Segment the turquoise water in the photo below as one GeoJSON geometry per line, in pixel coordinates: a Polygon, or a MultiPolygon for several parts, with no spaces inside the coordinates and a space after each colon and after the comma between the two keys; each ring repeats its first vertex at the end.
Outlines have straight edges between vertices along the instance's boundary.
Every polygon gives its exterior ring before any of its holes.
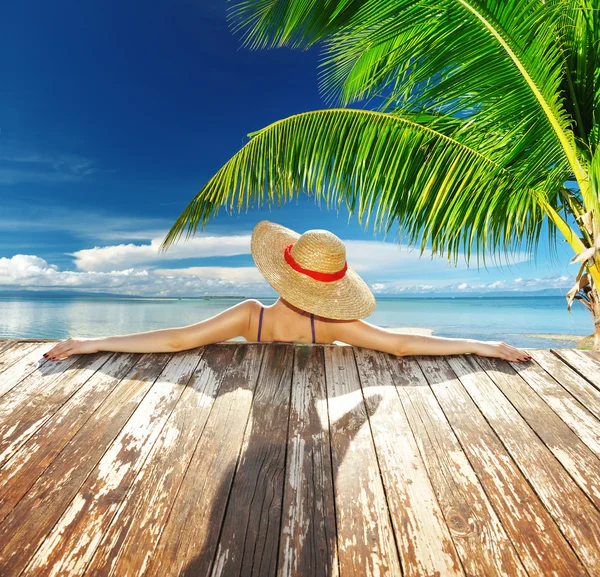
{"type": "MultiPolygon", "coordinates": [[[[577,302],[569,315],[564,297],[556,296],[539,297],[461,298],[392,298],[378,297],[376,311],[364,320],[382,327],[420,327],[432,329],[434,335],[504,341],[519,347],[571,348],[576,344],[571,341],[561,341],[529,337],[524,334],[574,334],[584,336],[592,332],[591,315],[577,302]]],[[[61,340],[70,337],[92,337],[127,334],[196,323],[218,313],[242,300],[238,298],[201,299],[137,298],[37,295],[25,296],[0,296],[0,338],[36,338],[61,340]]],[[[263,304],[270,305],[275,299],[262,297],[263,304]]]]}

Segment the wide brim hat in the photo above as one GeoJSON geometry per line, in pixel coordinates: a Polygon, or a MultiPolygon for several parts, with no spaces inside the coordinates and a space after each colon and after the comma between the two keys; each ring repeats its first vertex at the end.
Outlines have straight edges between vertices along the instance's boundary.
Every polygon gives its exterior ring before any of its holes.
{"type": "Polygon", "coordinates": [[[303,310],[322,317],[340,320],[353,320],[367,317],[374,311],[376,304],[375,298],[367,284],[361,278],[346,262],[346,249],[343,241],[329,231],[318,229],[309,230],[302,234],[264,219],[255,226],[251,239],[251,254],[258,269],[267,281],[286,301],[303,310]]]}

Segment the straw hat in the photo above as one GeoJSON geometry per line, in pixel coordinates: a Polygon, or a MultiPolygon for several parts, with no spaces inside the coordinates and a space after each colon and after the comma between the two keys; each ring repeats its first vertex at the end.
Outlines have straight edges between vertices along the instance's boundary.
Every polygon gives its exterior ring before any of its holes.
{"type": "Polygon", "coordinates": [[[331,319],[350,320],[366,317],[372,313],[376,305],[375,298],[367,285],[353,269],[346,265],[346,247],[339,237],[328,231],[317,229],[307,231],[301,235],[285,227],[263,219],[255,226],[251,239],[251,253],[257,268],[269,283],[286,301],[303,310],[331,319]]]}

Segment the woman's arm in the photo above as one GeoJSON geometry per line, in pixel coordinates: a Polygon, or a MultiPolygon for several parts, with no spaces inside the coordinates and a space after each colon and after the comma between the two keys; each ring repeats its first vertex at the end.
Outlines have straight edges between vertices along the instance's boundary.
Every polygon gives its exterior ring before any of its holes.
{"type": "Polygon", "coordinates": [[[481,341],[473,339],[452,338],[400,333],[381,328],[361,320],[341,321],[333,323],[330,327],[333,339],[351,345],[387,352],[397,356],[418,355],[448,355],[468,353],[472,353],[484,356],[497,357],[513,361],[523,361],[531,358],[527,353],[502,342],[488,341],[481,341]]]}
{"type": "Polygon", "coordinates": [[[204,345],[227,340],[239,336],[247,337],[251,309],[253,305],[252,301],[246,300],[210,318],[188,326],[115,336],[96,338],[86,338],[68,339],[57,344],[43,356],[55,360],[61,360],[73,354],[86,354],[101,351],[152,353],[150,352],[174,352],[193,348],[204,345]]]}

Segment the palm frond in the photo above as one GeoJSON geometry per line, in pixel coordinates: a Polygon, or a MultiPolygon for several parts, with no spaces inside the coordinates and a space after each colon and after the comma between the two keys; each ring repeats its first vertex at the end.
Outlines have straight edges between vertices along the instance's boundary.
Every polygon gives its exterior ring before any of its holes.
{"type": "Polygon", "coordinates": [[[401,9],[391,2],[369,22],[361,22],[334,32],[326,42],[326,54],[321,75],[321,86],[326,98],[339,93],[339,100],[344,104],[365,98],[383,97],[383,109],[393,105],[399,108],[458,115],[472,119],[483,133],[492,130],[512,134],[511,148],[528,154],[515,154],[515,158],[527,165],[524,169],[551,177],[548,187],[559,186],[569,174],[570,167],[576,174],[585,195],[586,175],[577,156],[571,128],[572,120],[562,105],[559,88],[562,78],[562,53],[556,45],[555,25],[561,15],[557,7],[548,7],[536,0],[439,0],[435,2],[413,2],[401,9]],[[547,174],[548,169],[561,165],[561,169],[547,174]]]}
{"type": "MultiPolygon", "coordinates": [[[[502,141],[489,140],[483,152],[470,147],[468,130],[463,128],[459,139],[400,116],[362,110],[334,109],[300,114],[277,122],[260,131],[218,171],[183,211],[161,245],[165,249],[187,229],[187,238],[223,207],[240,211],[245,208],[289,201],[301,193],[312,195],[317,202],[324,198],[328,207],[346,205],[351,215],[356,212],[360,223],[367,227],[373,214],[375,231],[384,228],[387,235],[395,224],[413,246],[421,239],[421,251],[431,242],[431,251],[457,260],[462,251],[468,263],[474,246],[477,257],[501,252],[520,249],[524,240],[529,250],[537,245],[544,215],[538,201],[539,192],[523,187],[524,174],[513,175],[505,166],[508,156],[502,141]]],[[[544,196],[545,201],[557,206],[557,198],[544,196]]]]}
{"type": "Polygon", "coordinates": [[[242,32],[242,43],[248,48],[268,48],[286,45],[295,48],[307,48],[319,41],[336,29],[345,25],[369,0],[244,0],[231,7],[228,13],[228,18],[234,32],[242,32]]]}
{"type": "Polygon", "coordinates": [[[556,4],[560,14],[557,24],[557,32],[559,36],[559,43],[564,55],[564,73],[561,90],[565,96],[564,105],[576,122],[576,134],[580,140],[580,147],[588,163],[600,140],[600,9],[597,2],[586,0],[549,0],[550,4],[556,4]]]}

